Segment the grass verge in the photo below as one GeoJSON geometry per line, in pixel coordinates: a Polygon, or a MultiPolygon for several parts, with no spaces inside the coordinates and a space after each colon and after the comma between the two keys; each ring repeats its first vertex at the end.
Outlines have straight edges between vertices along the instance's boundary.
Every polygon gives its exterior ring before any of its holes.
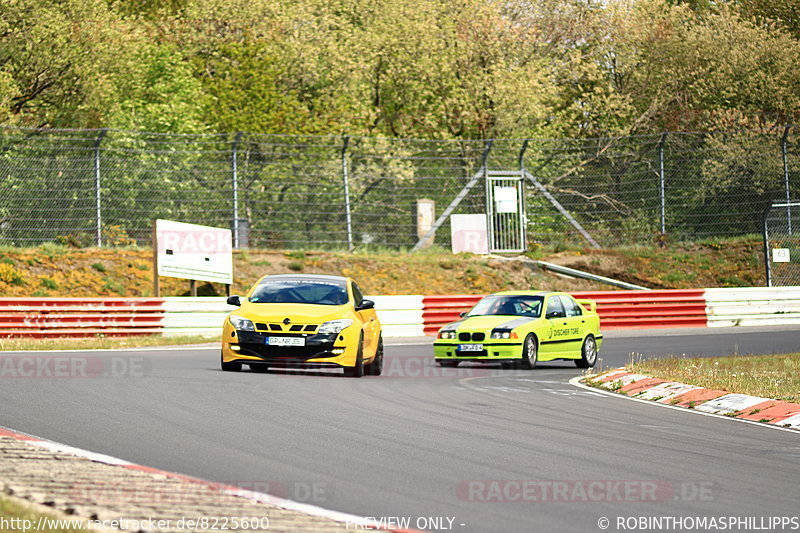
{"type": "Polygon", "coordinates": [[[59,519],[52,515],[40,513],[26,505],[15,500],[0,496],[0,521],[0,533],[19,533],[25,531],[34,531],[56,533],[75,533],[79,532],[86,533],[86,529],[79,526],[83,521],[75,518],[69,519],[59,519]],[[43,526],[40,530],[39,525],[43,526]]]}
{"type": "Polygon", "coordinates": [[[711,358],[674,358],[654,359],[633,363],[627,366],[632,372],[644,374],[657,378],[726,391],[794,402],[800,402],[800,353],[784,355],[764,355],[711,358]]]}
{"type": "Polygon", "coordinates": [[[0,351],[35,351],[58,350],[96,349],[113,349],[193,344],[216,342],[220,341],[217,337],[194,336],[183,336],[167,337],[152,335],[148,336],[114,337],[64,338],[40,339],[14,338],[0,338],[0,351]]]}

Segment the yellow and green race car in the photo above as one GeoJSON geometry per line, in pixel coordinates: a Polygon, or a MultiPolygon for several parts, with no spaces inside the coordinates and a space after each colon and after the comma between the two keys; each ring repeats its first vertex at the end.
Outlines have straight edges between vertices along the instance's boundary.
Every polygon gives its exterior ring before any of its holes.
{"type": "Polygon", "coordinates": [[[568,294],[556,292],[508,291],[486,296],[458,321],[448,324],[441,328],[434,343],[434,354],[436,362],[441,366],[456,366],[461,362],[499,363],[527,369],[533,368],[538,362],[565,359],[573,360],[578,368],[589,368],[595,365],[603,337],[599,328],[599,317],[596,311],[596,303],[590,300],[577,300],[568,294]]]}
{"type": "Polygon", "coordinates": [[[381,375],[383,363],[383,344],[380,324],[372,301],[364,298],[359,287],[351,278],[319,275],[273,275],[264,277],[255,284],[246,297],[230,296],[227,303],[240,307],[230,313],[224,321],[221,356],[221,370],[226,371],[239,371],[245,363],[254,371],[264,371],[271,367],[292,368],[342,368],[346,376],[381,375]]]}

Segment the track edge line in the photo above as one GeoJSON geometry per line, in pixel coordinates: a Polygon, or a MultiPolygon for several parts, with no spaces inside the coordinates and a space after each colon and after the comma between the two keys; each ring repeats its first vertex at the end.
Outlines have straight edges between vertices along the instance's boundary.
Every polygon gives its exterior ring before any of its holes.
{"type": "Polygon", "coordinates": [[[634,401],[650,405],[672,409],[684,412],[749,424],[764,428],[784,431],[798,434],[800,431],[795,429],[754,421],[695,410],[686,408],[633,397],[606,390],[601,388],[589,386],[581,382],[586,376],[576,376],[568,381],[570,384],[579,388],[590,391],[597,392],[613,397],[634,401]]]}

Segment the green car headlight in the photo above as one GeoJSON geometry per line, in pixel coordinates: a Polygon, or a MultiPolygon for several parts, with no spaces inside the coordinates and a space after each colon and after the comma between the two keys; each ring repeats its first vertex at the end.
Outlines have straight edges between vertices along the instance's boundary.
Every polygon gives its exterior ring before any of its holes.
{"type": "Polygon", "coordinates": [[[455,339],[456,335],[455,331],[440,331],[439,334],[439,338],[442,339],[455,339]]]}
{"type": "Polygon", "coordinates": [[[250,320],[240,316],[231,314],[229,318],[230,323],[234,326],[236,330],[243,331],[255,331],[254,323],[250,320]]]}
{"type": "Polygon", "coordinates": [[[518,338],[517,334],[512,331],[506,330],[494,330],[491,334],[491,339],[514,339],[518,338]]]}

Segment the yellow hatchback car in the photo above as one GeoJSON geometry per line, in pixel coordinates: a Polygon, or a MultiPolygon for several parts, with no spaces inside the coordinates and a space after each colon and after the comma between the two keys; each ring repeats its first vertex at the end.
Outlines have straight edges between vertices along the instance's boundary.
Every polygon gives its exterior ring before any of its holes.
{"type": "Polygon", "coordinates": [[[383,367],[383,344],[380,324],[372,301],[364,299],[362,292],[352,278],[318,275],[273,275],[264,277],[255,284],[246,297],[230,296],[227,304],[240,306],[226,318],[223,329],[221,367],[223,371],[240,371],[244,363],[255,371],[264,371],[270,367],[293,368],[342,368],[346,376],[380,375],[383,367]]]}

